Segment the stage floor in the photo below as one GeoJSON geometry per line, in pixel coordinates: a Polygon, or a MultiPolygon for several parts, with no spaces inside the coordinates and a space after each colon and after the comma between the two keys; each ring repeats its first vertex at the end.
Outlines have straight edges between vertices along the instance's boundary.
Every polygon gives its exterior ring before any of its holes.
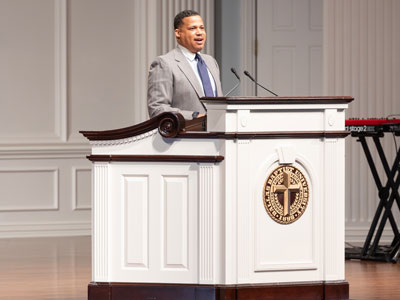
{"type": "MultiPolygon", "coordinates": [[[[52,238],[43,238],[0,239],[0,300],[87,300],[87,286],[91,279],[91,255],[90,251],[91,245],[90,237],[64,237],[52,238]]],[[[346,279],[350,285],[350,299],[357,300],[400,300],[400,263],[395,264],[372,262],[346,261],[346,279]]]]}

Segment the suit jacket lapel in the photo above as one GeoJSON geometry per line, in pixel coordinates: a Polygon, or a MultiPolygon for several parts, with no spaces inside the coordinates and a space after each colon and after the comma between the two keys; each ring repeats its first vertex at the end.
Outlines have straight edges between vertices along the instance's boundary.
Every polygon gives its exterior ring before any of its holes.
{"type": "Polygon", "coordinates": [[[199,98],[204,96],[204,92],[198,79],[194,73],[192,69],[192,68],[183,54],[179,49],[175,49],[175,59],[177,62],[179,68],[184,74],[196,92],[199,98]]]}

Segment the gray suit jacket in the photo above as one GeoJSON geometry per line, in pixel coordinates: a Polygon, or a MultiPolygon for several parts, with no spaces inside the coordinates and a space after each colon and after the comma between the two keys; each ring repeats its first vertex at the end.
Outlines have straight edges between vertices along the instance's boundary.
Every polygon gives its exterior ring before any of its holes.
{"type": "MultiPolygon", "coordinates": [[[[148,78],[148,93],[147,97],[149,114],[151,118],[163,112],[170,111],[174,111],[179,112],[183,115],[185,119],[192,119],[192,113],[196,111],[204,114],[206,111],[199,98],[204,96],[204,92],[200,83],[189,63],[179,48],[175,49],[164,55],[157,57],[151,65],[148,78]]],[[[212,56],[201,54],[215,82],[218,96],[222,96],[222,91],[218,64],[212,56]]]]}

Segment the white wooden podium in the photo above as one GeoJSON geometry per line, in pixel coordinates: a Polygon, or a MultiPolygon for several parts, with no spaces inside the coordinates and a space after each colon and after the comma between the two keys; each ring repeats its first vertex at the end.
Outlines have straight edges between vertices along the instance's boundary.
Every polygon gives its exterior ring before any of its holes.
{"type": "Polygon", "coordinates": [[[92,144],[92,154],[88,157],[93,163],[93,281],[89,285],[89,300],[163,300],[172,299],[176,300],[301,299],[348,299],[348,286],[344,274],[344,166],[345,110],[353,97],[237,98],[228,98],[202,98],[208,110],[206,131],[193,131],[196,122],[185,121],[181,115],[174,113],[165,113],[143,123],[127,128],[98,132],[82,131],[92,144]]]}

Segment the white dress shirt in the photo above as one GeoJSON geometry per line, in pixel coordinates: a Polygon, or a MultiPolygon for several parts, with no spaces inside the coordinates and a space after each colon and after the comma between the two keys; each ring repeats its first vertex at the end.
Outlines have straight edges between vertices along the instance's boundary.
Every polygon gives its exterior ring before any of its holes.
{"type": "MultiPolygon", "coordinates": [[[[204,91],[204,89],[202,81],[197,67],[197,60],[195,59],[196,53],[193,53],[186,48],[178,44],[179,50],[180,48],[182,52],[186,58],[193,70],[200,83],[200,84],[204,91]]],[[[212,75],[208,69],[208,67],[207,66],[208,75],[210,79],[211,84],[214,95],[215,97],[217,94],[215,81],[212,75]]],[[[199,53],[200,55],[202,54],[200,53],[199,53]]]]}

